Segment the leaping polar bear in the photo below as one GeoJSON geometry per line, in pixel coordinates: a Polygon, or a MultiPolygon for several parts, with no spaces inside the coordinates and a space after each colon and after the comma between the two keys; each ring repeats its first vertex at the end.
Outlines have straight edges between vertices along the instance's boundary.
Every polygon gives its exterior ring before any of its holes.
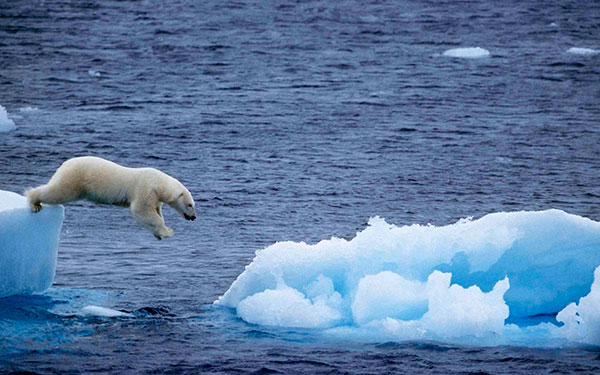
{"type": "Polygon", "coordinates": [[[85,156],[73,158],[66,161],[60,166],[47,184],[28,190],[26,194],[32,212],[39,212],[42,208],[42,203],[56,205],[84,199],[97,203],[129,207],[135,220],[153,232],[155,237],[160,240],[171,237],[174,232],[171,228],[166,227],[162,214],[162,204],[166,203],[188,220],[196,220],[195,203],[189,191],[176,179],[154,168],[129,168],[98,157],[85,156]]]}

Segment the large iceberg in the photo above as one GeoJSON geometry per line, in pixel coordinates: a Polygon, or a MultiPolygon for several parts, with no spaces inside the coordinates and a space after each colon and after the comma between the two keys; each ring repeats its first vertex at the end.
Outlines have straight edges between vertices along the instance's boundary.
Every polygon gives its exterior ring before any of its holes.
{"type": "Polygon", "coordinates": [[[239,317],[252,324],[325,329],[325,333],[378,341],[388,340],[425,339],[476,342],[493,338],[495,343],[525,342],[530,338],[600,344],[600,223],[558,210],[489,214],[477,220],[463,219],[454,224],[440,227],[429,225],[394,226],[377,217],[370,220],[368,226],[350,241],[334,238],[310,245],[304,243],[280,242],[257,252],[253,261],[214,304],[235,308],[239,317]]]}
{"type": "Polygon", "coordinates": [[[25,197],[15,193],[0,190],[0,298],[16,294],[27,294],[44,291],[51,285],[54,280],[59,239],[60,232],[64,216],[64,206],[45,206],[43,210],[38,213],[31,213],[25,197]]]}

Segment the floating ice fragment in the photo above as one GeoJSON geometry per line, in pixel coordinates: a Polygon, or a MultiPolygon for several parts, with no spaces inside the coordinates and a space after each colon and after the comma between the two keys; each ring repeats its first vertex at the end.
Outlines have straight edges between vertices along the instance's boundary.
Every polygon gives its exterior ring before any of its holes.
{"type": "Polygon", "coordinates": [[[98,71],[91,69],[89,71],[88,69],[88,74],[92,77],[101,77],[101,73],[98,71]]]}
{"type": "Polygon", "coordinates": [[[0,132],[7,132],[15,129],[16,127],[14,121],[9,118],[6,109],[2,106],[0,104],[0,132]]]}
{"type": "Polygon", "coordinates": [[[600,54],[600,50],[596,49],[586,48],[576,47],[572,47],[567,50],[567,53],[579,55],[590,56],[596,55],[600,54]]]}
{"type": "Polygon", "coordinates": [[[460,48],[450,49],[444,52],[443,56],[451,57],[466,58],[480,58],[487,57],[491,54],[489,51],[483,48],[477,47],[466,47],[464,48],[460,48]]]}
{"type": "Polygon", "coordinates": [[[25,106],[27,107],[23,107],[19,108],[19,111],[22,112],[35,112],[39,110],[37,107],[25,106]]]}
{"type": "Polygon", "coordinates": [[[89,305],[81,309],[80,315],[87,316],[113,317],[133,317],[132,314],[120,311],[102,307],[91,305],[89,305]]]}
{"type": "Polygon", "coordinates": [[[43,210],[35,214],[31,212],[25,197],[15,193],[0,190],[0,298],[16,294],[27,294],[44,291],[51,285],[54,279],[57,255],[58,242],[64,214],[64,206],[45,206],[43,210]]]}

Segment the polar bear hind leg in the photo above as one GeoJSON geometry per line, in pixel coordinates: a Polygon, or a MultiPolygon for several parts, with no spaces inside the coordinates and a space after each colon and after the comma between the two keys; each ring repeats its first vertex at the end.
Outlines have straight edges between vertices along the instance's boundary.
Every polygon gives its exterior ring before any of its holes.
{"type": "Polygon", "coordinates": [[[147,202],[133,201],[130,206],[130,208],[132,215],[136,220],[139,223],[151,230],[154,235],[158,240],[162,240],[164,238],[168,238],[173,236],[174,232],[171,228],[166,227],[163,218],[160,214],[161,213],[160,202],[154,202],[152,205],[147,202]]]}
{"type": "Polygon", "coordinates": [[[41,204],[40,191],[43,186],[34,189],[30,189],[26,191],[26,195],[30,206],[31,212],[39,212],[42,208],[41,204]]]}
{"type": "Polygon", "coordinates": [[[54,183],[52,181],[49,183],[36,188],[27,190],[26,195],[32,212],[39,212],[42,208],[42,203],[47,204],[56,205],[74,201],[79,199],[79,191],[73,189],[68,186],[61,186],[64,184],[54,183]]]}

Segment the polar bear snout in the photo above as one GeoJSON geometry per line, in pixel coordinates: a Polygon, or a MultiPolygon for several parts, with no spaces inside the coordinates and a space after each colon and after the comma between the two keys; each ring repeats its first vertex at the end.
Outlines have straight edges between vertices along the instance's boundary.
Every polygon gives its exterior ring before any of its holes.
{"type": "Polygon", "coordinates": [[[176,200],[170,204],[177,212],[187,220],[192,221],[196,219],[195,203],[191,195],[188,190],[182,187],[183,190],[176,200]]]}

